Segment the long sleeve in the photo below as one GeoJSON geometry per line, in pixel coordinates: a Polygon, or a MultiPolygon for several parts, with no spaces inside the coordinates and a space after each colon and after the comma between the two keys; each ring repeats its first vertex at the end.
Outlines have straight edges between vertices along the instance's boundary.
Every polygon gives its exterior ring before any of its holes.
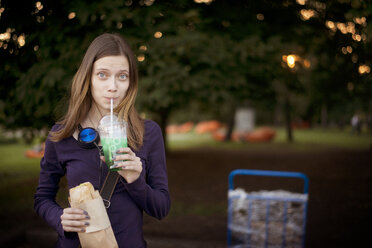
{"type": "Polygon", "coordinates": [[[147,152],[146,167],[137,180],[130,184],[125,183],[121,177],[121,180],[124,184],[133,200],[149,215],[159,219],[164,218],[168,213],[170,209],[170,197],[168,189],[168,181],[164,146],[163,139],[160,127],[154,122],[150,122],[151,124],[149,128],[145,132],[144,146],[146,147],[147,152]]]}
{"type": "Polygon", "coordinates": [[[53,228],[57,231],[60,236],[64,236],[64,232],[61,224],[60,217],[63,213],[63,209],[56,202],[56,195],[59,188],[59,184],[60,178],[64,176],[65,172],[58,160],[57,154],[55,148],[55,143],[47,139],[45,146],[45,153],[40,163],[41,170],[40,171],[39,183],[34,196],[34,208],[38,215],[39,215],[53,228]]]}

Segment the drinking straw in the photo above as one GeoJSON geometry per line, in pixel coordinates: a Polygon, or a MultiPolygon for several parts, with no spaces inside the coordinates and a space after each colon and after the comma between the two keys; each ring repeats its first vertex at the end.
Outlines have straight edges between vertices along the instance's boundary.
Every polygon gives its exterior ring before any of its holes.
{"type": "Polygon", "coordinates": [[[113,121],[113,98],[110,98],[110,109],[111,121],[111,125],[113,121]]]}
{"type": "Polygon", "coordinates": [[[110,118],[111,130],[111,134],[112,136],[113,128],[113,98],[111,98],[110,101],[110,118]]]}

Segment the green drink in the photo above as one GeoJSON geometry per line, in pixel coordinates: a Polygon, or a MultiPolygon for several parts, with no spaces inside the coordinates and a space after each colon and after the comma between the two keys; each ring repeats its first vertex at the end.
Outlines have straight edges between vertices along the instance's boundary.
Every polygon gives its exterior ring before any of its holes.
{"type": "Polygon", "coordinates": [[[106,163],[111,171],[117,171],[121,168],[115,168],[120,161],[113,161],[113,158],[118,155],[117,150],[121,148],[127,147],[126,123],[126,122],[118,119],[115,115],[112,117],[109,115],[105,115],[100,121],[98,128],[98,132],[99,132],[105,158],[106,163]]]}
{"type": "Polygon", "coordinates": [[[127,147],[127,138],[125,137],[113,138],[107,137],[103,137],[105,138],[101,138],[101,143],[103,147],[104,154],[106,163],[109,168],[113,171],[117,171],[121,169],[119,168],[115,168],[115,166],[119,161],[113,161],[112,158],[118,155],[117,150],[124,147],[127,147]]]}

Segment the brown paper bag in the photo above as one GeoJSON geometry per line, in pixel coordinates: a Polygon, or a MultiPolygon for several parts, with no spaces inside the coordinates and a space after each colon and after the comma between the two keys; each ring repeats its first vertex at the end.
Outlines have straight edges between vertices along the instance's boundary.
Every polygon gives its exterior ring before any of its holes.
{"type": "Polygon", "coordinates": [[[84,233],[79,232],[78,234],[82,248],[119,248],[115,238],[103,201],[98,191],[95,191],[91,183],[87,182],[88,183],[83,183],[76,187],[70,189],[70,195],[69,200],[72,208],[79,208],[87,211],[90,217],[90,225],[86,228],[86,232],[84,233]]]}

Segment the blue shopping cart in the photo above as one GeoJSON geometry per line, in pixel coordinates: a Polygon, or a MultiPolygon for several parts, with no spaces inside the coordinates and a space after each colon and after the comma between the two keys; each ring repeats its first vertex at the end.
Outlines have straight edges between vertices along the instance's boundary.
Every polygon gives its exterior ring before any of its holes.
{"type": "Polygon", "coordinates": [[[272,247],[305,247],[305,235],[309,182],[308,178],[305,174],[296,172],[239,169],[231,172],[228,177],[229,190],[228,203],[228,214],[227,243],[228,247],[263,247],[267,248],[272,247]],[[303,179],[304,183],[303,195],[289,192],[284,194],[277,191],[259,193],[255,192],[249,193],[238,193],[234,188],[234,177],[238,175],[295,178],[303,179]],[[290,232],[294,225],[293,223],[297,223],[299,227],[294,231],[290,232]],[[279,235],[270,235],[273,227],[279,235]],[[297,243],[291,243],[291,241],[295,242],[295,238],[297,238],[297,243]],[[276,217],[271,217],[275,211],[276,217]],[[240,218],[239,222],[233,218],[240,218]],[[241,206],[237,211],[237,205],[241,206]],[[256,237],[259,234],[261,238],[256,237]],[[233,239],[232,234],[235,235],[233,239]],[[236,238],[237,235],[241,237],[236,238]]]}

